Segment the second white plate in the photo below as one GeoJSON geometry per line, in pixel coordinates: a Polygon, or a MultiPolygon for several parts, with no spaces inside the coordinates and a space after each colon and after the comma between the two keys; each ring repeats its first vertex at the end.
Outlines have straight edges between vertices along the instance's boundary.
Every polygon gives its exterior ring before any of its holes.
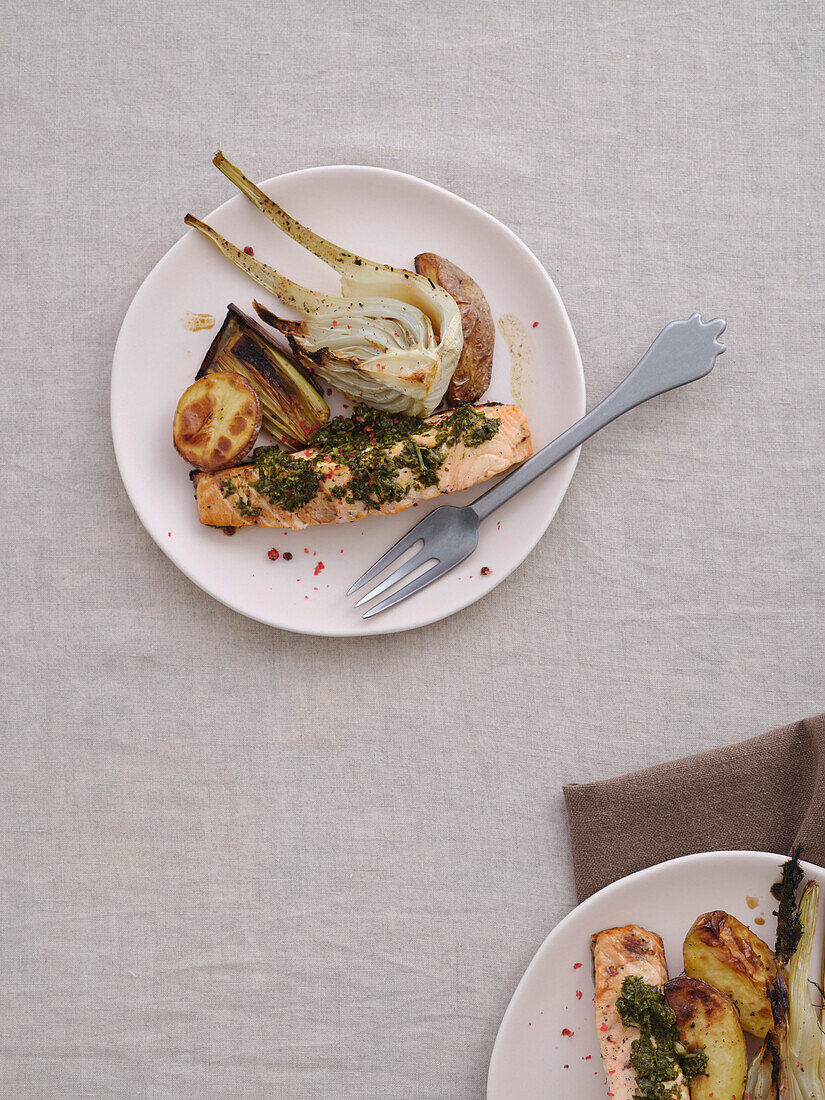
{"type": "MultiPolygon", "coordinates": [[[[486,1100],[559,1100],[560,1096],[583,1100],[604,1100],[608,1094],[595,1030],[590,937],[598,930],[635,922],[663,937],[671,977],[683,973],[682,942],[691,924],[701,913],[721,908],[737,917],[773,946],[777,924],[772,914],[776,903],[770,893],[786,857],[756,852],[718,852],[700,854],[669,861],[625,878],[601,890],[572,911],[547,937],[523,976],[504,1017],[492,1052],[486,1100]]],[[[822,943],[825,932],[825,893],[823,889],[812,975],[822,974],[822,943]]],[[[825,889],[825,870],[803,862],[807,878],[813,878],[825,889]]]]}

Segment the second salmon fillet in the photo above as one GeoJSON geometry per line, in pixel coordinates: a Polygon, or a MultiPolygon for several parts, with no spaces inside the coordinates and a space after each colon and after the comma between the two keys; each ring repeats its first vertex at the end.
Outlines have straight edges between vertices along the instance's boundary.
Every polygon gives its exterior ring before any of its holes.
{"type": "MultiPolygon", "coordinates": [[[[663,942],[659,936],[634,924],[601,931],[592,937],[595,992],[594,1000],[596,1025],[608,1086],[608,1096],[618,1100],[633,1100],[637,1087],[637,1075],[630,1063],[632,1042],[640,1036],[638,1028],[625,1026],[617,1006],[625,978],[638,977],[647,985],[662,990],[668,976],[663,942]]],[[[680,1073],[669,1089],[672,1100],[689,1100],[688,1087],[680,1073]]]]}

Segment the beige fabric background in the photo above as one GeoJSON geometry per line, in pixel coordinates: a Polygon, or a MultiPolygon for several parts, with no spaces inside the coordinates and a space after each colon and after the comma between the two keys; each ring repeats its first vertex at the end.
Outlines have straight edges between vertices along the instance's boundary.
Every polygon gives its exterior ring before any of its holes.
{"type": "Polygon", "coordinates": [[[2,383],[3,749],[0,771],[0,1096],[27,1098],[480,1098],[497,1025],[525,964],[574,897],[561,787],[731,742],[823,709],[825,479],[823,350],[823,61],[825,5],[814,1],[469,3],[204,3],[5,3],[1,6],[3,295],[2,383]],[[329,641],[282,634],[238,617],[193,588],[143,533],[118,480],[108,430],[108,373],[120,320],[146,273],[180,235],[184,210],[210,211],[228,192],[208,158],[219,144],[257,177],[324,162],[372,163],[412,172],[454,190],[504,220],[532,247],[559,284],[582,348],[591,403],[610,389],[665,321],[697,309],[727,317],[729,351],[708,381],[637,411],[588,444],[557,520],[527,563],[487,599],[445,623],[389,640],[329,641]]]}

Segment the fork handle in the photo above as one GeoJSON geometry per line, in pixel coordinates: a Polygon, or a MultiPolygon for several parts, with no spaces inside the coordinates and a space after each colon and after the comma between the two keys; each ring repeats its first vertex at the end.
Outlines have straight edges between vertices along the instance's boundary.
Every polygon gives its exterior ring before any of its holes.
{"type": "Polygon", "coordinates": [[[719,319],[705,323],[695,314],[686,321],[673,321],[665,327],[633,370],[598,406],[468,506],[482,520],[596,433],[620,416],[653,397],[696,380],[710,372],[717,356],[726,349],[715,340],[725,328],[725,322],[719,319]]]}

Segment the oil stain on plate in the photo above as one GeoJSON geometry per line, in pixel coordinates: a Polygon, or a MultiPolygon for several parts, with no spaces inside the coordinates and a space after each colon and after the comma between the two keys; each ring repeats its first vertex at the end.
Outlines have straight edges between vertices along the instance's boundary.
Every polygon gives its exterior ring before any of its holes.
{"type": "Polygon", "coordinates": [[[213,315],[206,313],[198,313],[187,311],[182,318],[184,326],[189,330],[194,332],[200,330],[213,328],[215,324],[215,319],[213,315]]]}
{"type": "Polygon", "coordinates": [[[523,322],[514,314],[508,313],[498,318],[497,326],[509,350],[510,358],[510,387],[513,401],[520,405],[528,415],[533,402],[536,381],[532,343],[523,322]]]}

